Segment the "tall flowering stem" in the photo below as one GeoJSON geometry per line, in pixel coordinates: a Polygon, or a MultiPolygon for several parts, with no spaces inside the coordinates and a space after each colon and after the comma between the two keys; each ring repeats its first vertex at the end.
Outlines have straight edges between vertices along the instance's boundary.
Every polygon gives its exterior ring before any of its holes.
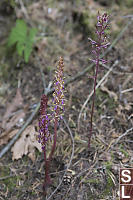
{"type": "Polygon", "coordinates": [[[55,71],[54,88],[53,99],[52,114],[52,118],[54,121],[54,140],[51,152],[49,157],[50,161],[52,157],[56,147],[57,130],[58,122],[62,117],[62,115],[64,111],[65,100],[64,93],[64,66],[63,59],[64,58],[60,57],[57,67],[57,70],[55,71]]]}
{"type": "Polygon", "coordinates": [[[96,86],[97,78],[99,70],[99,66],[100,62],[104,63],[104,64],[108,61],[104,60],[106,59],[100,58],[104,49],[106,49],[110,44],[107,40],[106,30],[109,28],[109,15],[107,15],[107,13],[102,14],[104,15],[100,15],[99,12],[97,18],[96,31],[97,41],[95,41],[90,38],[89,39],[90,43],[91,41],[92,49],[92,53],[94,57],[95,58],[90,60],[95,63],[95,74],[93,78],[94,80],[94,85],[93,92],[94,90],[93,97],[91,111],[90,128],[88,142],[88,146],[90,149],[90,143],[92,134],[92,130],[93,126],[92,127],[93,119],[94,107],[95,103],[96,91],[96,86]]]}
{"type": "Polygon", "coordinates": [[[44,93],[41,98],[40,110],[39,125],[39,129],[38,142],[41,143],[42,147],[42,150],[45,151],[46,144],[47,142],[50,138],[50,134],[48,129],[49,121],[50,121],[48,116],[47,113],[47,107],[48,99],[46,95],[44,93]]]}
{"type": "Polygon", "coordinates": [[[53,100],[52,109],[52,114],[50,115],[50,119],[49,121],[49,116],[46,111],[47,109],[47,104],[48,100],[46,96],[47,95],[42,95],[40,109],[39,128],[39,134],[38,138],[40,143],[41,143],[43,152],[44,152],[45,168],[45,179],[43,187],[45,193],[46,195],[46,189],[51,182],[50,176],[49,175],[50,161],[51,161],[56,148],[57,133],[58,123],[61,118],[64,111],[65,100],[64,93],[64,66],[63,59],[61,56],[58,63],[57,69],[55,73],[54,86],[53,100]],[[50,124],[51,121],[55,122],[54,123],[54,134],[53,143],[50,154],[49,155],[47,159],[46,152],[46,145],[49,139],[50,140],[51,139],[50,134],[48,128],[50,124]]]}
{"type": "Polygon", "coordinates": [[[41,98],[40,109],[39,125],[39,129],[38,142],[41,143],[42,149],[44,154],[45,168],[45,178],[43,186],[44,191],[46,191],[46,185],[47,187],[50,183],[51,185],[51,180],[49,174],[49,163],[47,159],[46,150],[46,145],[48,141],[50,138],[50,134],[48,128],[50,120],[49,119],[47,112],[47,107],[48,99],[46,95],[44,93],[41,98]]]}

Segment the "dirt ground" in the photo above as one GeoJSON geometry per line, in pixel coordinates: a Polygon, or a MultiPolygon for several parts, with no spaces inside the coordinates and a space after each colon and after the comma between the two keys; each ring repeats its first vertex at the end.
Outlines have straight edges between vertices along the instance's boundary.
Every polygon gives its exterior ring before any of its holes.
{"type": "MultiPolygon", "coordinates": [[[[16,1],[12,0],[10,1],[2,0],[0,4],[0,110],[0,200],[41,200],[45,199],[66,200],[115,200],[119,199],[119,168],[133,168],[133,99],[132,95],[133,89],[133,27],[132,23],[133,15],[133,0],[122,1],[90,0],[61,0],[37,0],[24,1],[20,0],[16,1]],[[46,87],[50,86],[53,88],[52,82],[54,78],[54,73],[60,56],[64,57],[65,73],[65,93],[66,101],[64,117],[65,121],[61,121],[58,128],[58,136],[56,150],[51,163],[50,172],[52,183],[48,188],[46,198],[43,194],[42,187],[45,175],[44,170],[45,165],[40,145],[37,141],[39,112],[38,111],[40,99],[46,87]],[[106,65],[101,64],[97,82],[99,86],[96,91],[96,97],[93,121],[93,132],[91,140],[91,146],[88,150],[88,136],[89,132],[92,97],[91,93],[93,89],[93,79],[88,77],[94,74],[94,68],[90,60],[91,54],[91,50],[88,37],[94,38],[96,19],[98,11],[102,13],[106,12],[110,14],[110,23],[109,38],[111,45],[105,52],[105,57],[108,61],[106,65]],[[36,40],[28,63],[25,63],[24,59],[18,55],[14,47],[10,52],[6,44],[11,30],[15,25],[16,19],[23,19],[29,27],[36,27],[38,31],[36,36],[36,40]],[[9,146],[14,136],[22,129],[24,129],[13,145],[9,146]],[[2,155],[4,147],[9,147],[8,151],[2,155]],[[71,179],[69,183],[65,183],[64,172],[67,179],[71,179]]],[[[52,102],[52,90],[48,94],[48,111],[52,102]]],[[[47,151],[49,154],[52,143],[47,144],[47,151]]],[[[53,128],[51,125],[50,130],[52,136],[53,128]]]]}

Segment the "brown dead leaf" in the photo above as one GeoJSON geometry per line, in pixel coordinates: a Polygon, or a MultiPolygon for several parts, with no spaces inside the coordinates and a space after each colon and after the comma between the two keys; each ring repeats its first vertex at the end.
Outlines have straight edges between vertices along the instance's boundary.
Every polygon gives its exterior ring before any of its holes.
{"type": "Polygon", "coordinates": [[[122,114],[122,110],[124,110],[124,108],[120,103],[116,109],[118,115],[121,116],[122,114]]]}
{"type": "Polygon", "coordinates": [[[22,134],[18,141],[15,143],[11,150],[13,154],[12,157],[13,160],[19,160],[17,159],[22,158],[23,155],[28,155],[32,161],[35,161],[35,148],[37,148],[41,153],[42,151],[41,146],[42,145],[38,143],[37,138],[38,133],[35,130],[34,126],[33,125],[29,125],[31,126],[28,126],[22,134]]]}
{"type": "Polygon", "coordinates": [[[8,132],[18,123],[20,123],[18,122],[22,119],[24,119],[25,115],[24,111],[22,109],[20,112],[16,114],[6,123],[4,129],[5,127],[6,132],[8,132]]]}
{"type": "Polygon", "coordinates": [[[37,49],[38,55],[41,59],[43,55],[43,50],[46,48],[47,44],[47,38],[43,38],[43,39],[39,41],[36,45],[36,46],[38,50],[37,49]]]}
{"type": "Polygon", "coordinates": [[[12,101],[11,103],[8,103],[5,114],[4,114],[2,122],[2,127],[6,132],[10,132],[13,127],[18,123],[24,119],[25,115],[25,113],[23,109],[19,109],[22,108],[23,104],[23,99],[20,92],[20,90],[18,87],[16,94],[16,95],[12,101]]]}
{"type": "Polygon", "coordinates": [[[125,111],[126,110],[128,111],[132,109],[132,103],[126,103],[125,107],[125,111]]]}
{"type": "Polygon", "coordinates": [[[56,20],[59,15],[58,10],[57,8],[48,8],[48,17],[54,21],[55,20],[56,20]]]}
{"type": "Polygon", "coordinates": [[[14,112],[23,105],[23,101],[20,91],[20,90],[18,87],[15,98],[12,100],[12,102],[7,105],[7,108],[5,113],[3,117],[3,123],[4,125],[4,120],[6,120],[11,116],[12,112],[14,112]]]}
{"type": "Polygon", "coordinates": [[[44,2],[45,1],[41,1],[41,0],[40,1],[33,3],[27,7],[27,11],[29,15],[30,19],[33,19],[31,20],[36,22],[40,21],[40,25],[41,24],[45,25],[46,21],[45,18],[46,13],[47,15],[47,8],[44,2]]]}
{"type": "Polygon", "coordinates": [[[130,159],[125,157],[125,158],[122,159],[122,163],[124,164],[130,161],[130,159]]]}
{"type": "Polygon", "coordinates": [[[120,134],[119,133],[114,131],[111,136],[111,137],[115,139],[119,137],[120,134]]]}
{"type": "MultiPolygon", "coordinates": [[[[130,111],[132,107],[131,107],[130,103],[127,103],[127,104],[123,106],[122,106],[120,103],[116,109],[118,116],[122,117],[121,118],[121,122],[123,119],[123,123],[127,123],[125,122],[127,121],[125,111],[130,111]]],[[[132,116],[130,118],[130,115],[128,119],[130,119],[132,116]]]]}
{"type": "Polygon", "coordinates": [[[16,129],[10,132],[6,132],[6,131],[1,134],[0,137],[0,145],[6,144],[18,131],[18,129],[16,129]]]}
{"type": "Polygon", "coordinates": [[[112,91],[111,91],[106,87],[102,85],[101,87],[100,87],[102,91],[107,92],[110,98],[114,98],[115,102],[116,101],[118,100],[118,98],[117,94],[112,91]]]}
{"type": "Polygon", "coordinates": [[[111,161],[112,158],[110,153],[105,151],[106,152],[104,152],[101,154],[99,159],[105,161],[111,161]]]}

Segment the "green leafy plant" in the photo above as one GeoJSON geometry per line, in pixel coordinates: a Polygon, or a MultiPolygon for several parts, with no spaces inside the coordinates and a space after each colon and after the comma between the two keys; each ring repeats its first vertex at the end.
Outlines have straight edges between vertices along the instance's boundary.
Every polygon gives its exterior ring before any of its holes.
{"type": "Polygon", "coordinates": [[[26,24],[23,20],[19,20],[19,18],[16,22],[16,26],[12,28],[11,32],[8,39],[8,47],[10,47],[14,45],[16,45],[16,50],[19,56],[24,56],[24,59],[26,63],[29,61],[29,58],[33,49],[33,45],[35,41],[35,36],[37,32],[38,31],[34,28],[28,28],[26,24]]]}
{"type": "Polygon", "coordinates": [[[120,150],[124,155],[127,159],[129,157],[129,153],[125,150],[123,145],[121,143],[119,147],[120,149],[120,150]]]}

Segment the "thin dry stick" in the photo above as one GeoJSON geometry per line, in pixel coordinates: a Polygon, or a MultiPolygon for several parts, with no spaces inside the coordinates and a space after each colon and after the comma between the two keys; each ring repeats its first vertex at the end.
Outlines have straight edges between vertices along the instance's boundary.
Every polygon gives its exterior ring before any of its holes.
{"type": "MultiPolygon", "coordinates": [[[[120,75],[131,74],[131,72],[119,72],[115,70],[113,70],[112,73],[115,74],[120,75]]],[[[105,64],[101,63],[99,64],[104,67],[104,68],[109,70],[111,68],[105,64]]]]}
{"type": "MultiPolygon", "coordinates": [[[[28,125],[30,124],[37,113],[40,107],[40,101],[37,105],[37,106],[33,112],[32,112],[30,116],[27,120],[23,126],[13,138],[2,150],[0,153],[0,158],[2,158],[2,157],[11,147],[16,141],[28,125]]],[[[121,38],[130,25],[131,25],[132,21],[129,21],[126,25],[118,35],[116,38],[105,52],[102,57],[106,55],[115,45],[121,38]]],[[[69,79],[65,82],[65,86],[66,85],[78,79],[86,74],[94,65],[95,64],[92,64],[87,67],[81,72],[80,72],[75,76],[69,79]]],[[[46,94],[51,94],[54,90],[53,88],[51,89],[46,88],[46,93],[44,94],[48,95],[46,94]]]]}
{"type": "Polygon", "coordinates": [[[22,12],[23,12],[25,18],[29,24],[33,27],[34,27],[34,25],[31,19],[30,18],[30,17],[25,6],[24,5],[23,0],[18,0],[19,5],[20,4],[22,12]]]}
{"type": "MultiPolygon", "coordinates": [[[[94,92],[94,90],[92,90],[92,91],[88,96],[81,109],[78,117],[78,131],[80,127],[80,121],[81,115],[83,111],[85,108],[85,107],[92,96],[94,92]]],[[[118,63],[118,61],[117,59],[109,70],[104,76],[98,83],[96,86],[96,89],[100,87],[100,86],[109,75],[110,73],[113,69],[118,63]]]]}
{"type": "Polygon", "coordinates": [[[26,19],[29,21],[30,21],[30,18],[24,5],[22,0],[18,0],[21,7],[21,9],[23,13],[24,14],[26,19]]]}
{"type": "Polygon", "coordinates": [[[0,177],[0,181],[3,180],[5,180],[11,178],[18,175],[15,174],[11,174],[13,175],[9,175],[4,177],[0,177]]]}
{"type": "Polygon", "coordinates": [[[72,162],[72,161],[74,154],[74,145],[75,147],[73,135],[69,126],[64,118],[63,119],[63,120],[68,130],[71,137],[72,143],[72,151],[71,156],[69,162],[67,166],[67,168],[60,182],[56,188],[48,198],[46,198],[46,200],[50,200],[53,195],[54,195],[61,185],[63,181],[63,178],[66,174],[68,169],[69,169],[72,162]]]}
{"type": "Polygon", "coordinates": [[[120,92],[123,93],[124,93],[133,91],[133,88],[128,88],[130,89],[126,89],[122,91],[120,92]]]}
{"type": "Polygon", "coordinates": [[[111,148],[115,146],[122,138],[129,134],[133,133],[133,127],[127,130],[126,131],[126,132],[121,135],[117,138],[115,142],[111,147],[111,148]]]}

